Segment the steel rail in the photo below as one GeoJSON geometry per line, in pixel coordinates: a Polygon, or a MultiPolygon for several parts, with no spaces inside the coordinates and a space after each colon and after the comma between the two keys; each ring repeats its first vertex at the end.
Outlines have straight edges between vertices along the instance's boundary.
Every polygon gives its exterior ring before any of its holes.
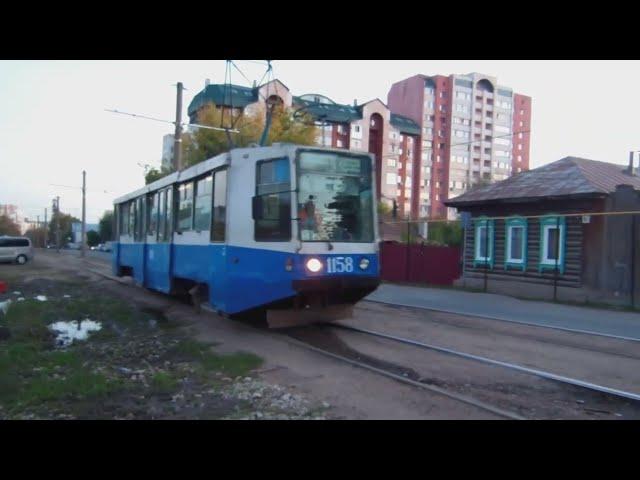
{"type": "Polygon", "coordinates": [[[426,349],[437,351],[459,357],[469,359],[488,364],[498,366],[533,375],[543,378],[604,393],[615,396],[637,401],[640,401],[640,394],[624,391],[556,374],[515,364],[492,359],[472,354],[461,352],[451,349],[421,342],[375,331],[340,324],[330,323],[332,327],[348,330],[388,339],[426,349]]]}
{"type": "Polygon", "coordinates": [[[396,303],[379,300],[367,299],[363,299],[364,302],[380,303],[386,305],[433,311],[465,316],[475,317],[524,325],[536,327],[554,329],[574,333],[578,333],[629,341],[640,342],[640,338],[623,336],[598,332],[590,330],[575,329],[567,327],[563,327],[509,319],[502,317],[480,314],[464,312],[457,310],[422,306],[403,303],[396,303]]]}

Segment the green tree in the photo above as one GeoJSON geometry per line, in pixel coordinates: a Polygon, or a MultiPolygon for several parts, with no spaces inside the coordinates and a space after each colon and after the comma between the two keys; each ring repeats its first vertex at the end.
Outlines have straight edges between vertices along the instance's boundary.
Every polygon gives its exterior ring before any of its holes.
{"type": "Polygon", "coordinates": [[[112,241],[114,240],[114,215],[113,211],[109,210],[104,212],[102,216],[99,220],[99,228],[98,232],[100,238],[103,242],[112,241]]]}
{"type": "Polygon", "coordinates": [[[80,222],[80,220],[68,214],[60,212],[55,212],[52,216],[49,226],[48,242],[52,244],[56,245],[56,235],[58,219],[60,223],[60,242],[61,246],[66,244],[72,236],[72,224],[76,222],[80,222]]]}
{"type": "Polygon", "coordinates": [[[39,228],[31,228],[26,231],[25,236],[31,239],[32,244],[37,247],[45,247],[45,230],[43,226],[39,228]]]}
{"type": "MultiPolygon", "coordinates": [[[[266,118],[264,106],[251,113],[244,114],[236,121],[234,128],[240,133],[234,133],[205,129],[198,129],[183,136],[183,157],[185,166],[190,166],[229,150],[229,137],[235,147],[245,147],[259,142],[264,129],[266,118]]],[[[308,116],[303,116],[298,120],[293,120],[293,109],[278,106],[274,109],[271,125],[267,139],[266,144],[269,145],[275,142],[286,142],[304,145],[314,145],[317,129],[308,116]]],[[[228,111],[224,111],[211,104],[199,112],[197,123],[214,127],[227,126],[231,123],[228,111]]]]}
{"type": "Polygon", "coordinates": [[[434,243],[451,246],[458,246],[462,245],[463,230],[459,222],[434,222],[428,225],[428,240],[430,243],[434,243]]]}
{"type": "Polygon", "coordinates": [[[0,215],[0,235],[17,236],[21,234],[20,230],[19,225],[12,220],[9,216],[5,215],[0,215]]]}
{"type": "Polygon", "coordinates": [[[163,168],[159,169],[155,168],[150,168],[145,175],[145,184],[149,184],[166,176],[170,174],[171,170],[163,168]]]}
{"type": "Polygon", "coordinates": [[[490,179],[484,178],[480,178],[475,182],[473,183],[467,191],[473,191],[482,188],[491,184],[492,183],[490,179]]]}
{"type": "Polygon", "coordinates": [[[95,246],[101,243],[101,238],[98,232],[92,230],[87,232],[87,243],[89,247],[95,246]]]}

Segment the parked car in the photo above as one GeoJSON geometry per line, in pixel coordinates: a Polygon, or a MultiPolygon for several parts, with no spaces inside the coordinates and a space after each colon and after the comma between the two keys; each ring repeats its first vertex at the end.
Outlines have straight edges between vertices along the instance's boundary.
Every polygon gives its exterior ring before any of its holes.
{"type": "Polygon", "coordinates": [[[26,237],[16,237],[2,236],[0,239],[0,261],[5,262],[14,262],[21,265],[32,259],[34,255],[34,250],[30,239],[26,237]]]}
{"type": "Polygon", "coordinates": [[[89,248],[93,251],[103,251],[102,249],[104,246],[104,244],[100,243],[102,244],[94,245],[96,246],[92,246],[89,248]]]}
{"type": "Polygon", "coordinates": [[[113,242],[111,241],[109,241],[104,244],[104,248],[103,251],[108,252],[112,252],[113,247],[112,249],[113,242]]]}

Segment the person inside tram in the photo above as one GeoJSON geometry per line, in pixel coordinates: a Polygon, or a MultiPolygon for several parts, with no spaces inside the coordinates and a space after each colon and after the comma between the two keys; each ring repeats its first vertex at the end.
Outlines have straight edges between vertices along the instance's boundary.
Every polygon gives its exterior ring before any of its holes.
{"type": "Polygon", "coordinates": [[[310,194],[308,199],[303,206],[299,213],[299,217],[302,222],[302,228],[315,232],[317,229],[315,213],[316,213],[316,207],[314,201],[315,197],[310,194]]]}

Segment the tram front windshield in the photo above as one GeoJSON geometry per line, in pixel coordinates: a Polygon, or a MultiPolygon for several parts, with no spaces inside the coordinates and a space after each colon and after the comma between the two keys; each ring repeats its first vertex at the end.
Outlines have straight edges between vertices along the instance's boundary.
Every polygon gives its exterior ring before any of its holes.
{"type": "Polygon", "coordinates": [[[298,192],[297,205],[300,230],[300,237],[302,241],[359,242],[370,242],[374,240],[372,183],[371,160],[368,156],[347,155],[328,152],[307,151],[300,153],[298,164],[298,192]]]}

